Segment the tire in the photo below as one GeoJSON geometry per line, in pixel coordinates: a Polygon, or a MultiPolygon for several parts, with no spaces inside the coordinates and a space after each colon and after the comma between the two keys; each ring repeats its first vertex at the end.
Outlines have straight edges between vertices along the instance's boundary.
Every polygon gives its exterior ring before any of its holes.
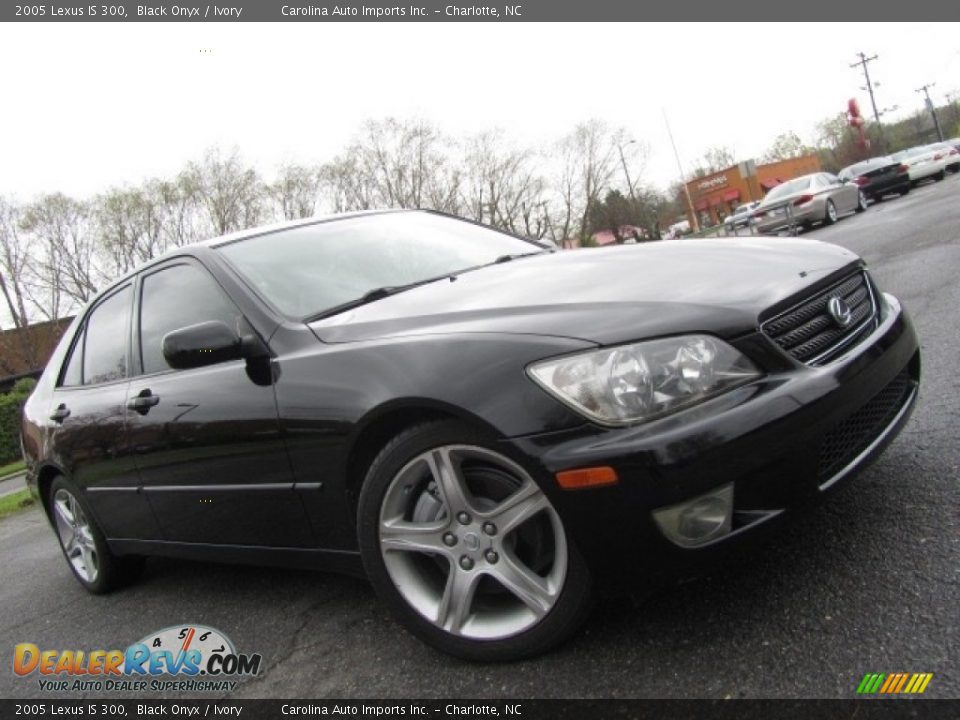
{"type": "Polygon", "coordinates": [[[908,184],[904,186],[900,191],[899,189],[899,194],[901,197],[905,196],[909,194],[911,190],[911,186],[908,182],[908,184]]]}
{"type": "Polygon", "coordinates": [[[54,479],[49,492],[49,512],[65,559],[76,580],[88,591],[94,594],[103,594],[134,581],[139,577],[143,567],[143,558],[133,556],[118,558],[111,553],[103,535],[82,495],[74,485],[61,476],[54,479]]]}
{"type": "Polygon", "coordinates": [[[827,199],[826,203],[823,224],[826,225],[834,225],[837,221],[837,213],[835,205],[832,200],[827,199]]]}
{"type": "Polygon", "coordinates": [[[461,422],[441,421],[417,425],[399,434],[380,451],[368,471],[358,502],[358,536],[363,564],[376,593],[403,627],[437,650],[471,661],[505,661],[540,655],[572,635],[587,617],[591,604],[591,575],[545,494],[521,465],[504,454],[496,439],[461,422]]]}
{"type": "Polygon", "coordinates": [[[939,182],[944,180],[946,176],[946,174],[945,170],[941,170],[941,171],[933,176],[935,182],[939,182]]]}
{"type": "Polygon", "coordinates": [[[854,212],[860,213],[864,212],[867,208],[867,201],[866,197],[862,191],[858,195],[858,201],[854,212]]]}

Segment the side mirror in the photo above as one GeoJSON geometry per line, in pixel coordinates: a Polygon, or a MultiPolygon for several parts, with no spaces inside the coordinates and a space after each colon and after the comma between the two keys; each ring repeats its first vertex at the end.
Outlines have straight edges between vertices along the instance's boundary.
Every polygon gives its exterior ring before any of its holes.
{"type": "Polygon", "coordinates": [[[187,369],[205,366],[242,358],[253,355],[251,345],[262,347],[258,339],[244,341],[238,334],[225,323],[218,321],[209,321],[178,329],[163,336],[162,345],[163,356],[173,369],[187,369]]]}

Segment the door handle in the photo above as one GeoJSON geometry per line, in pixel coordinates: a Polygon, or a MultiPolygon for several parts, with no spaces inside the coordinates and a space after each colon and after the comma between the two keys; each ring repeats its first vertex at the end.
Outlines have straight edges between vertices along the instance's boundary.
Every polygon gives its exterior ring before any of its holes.
{"type": "Polygon", "coordinates": [[[72,413],[63,402],[56,409],[50,416],[50,419],[56,422],[61,423],[72,413]]]}
{"type": "Polygon", "coordinates": [[[150,408],[157,405],[160,401],[160,397],[152,394],[149,389],[145,389],[136,396],[130,399],[127,404],[128,408],[142,414],[146,414],[150,408]]]}

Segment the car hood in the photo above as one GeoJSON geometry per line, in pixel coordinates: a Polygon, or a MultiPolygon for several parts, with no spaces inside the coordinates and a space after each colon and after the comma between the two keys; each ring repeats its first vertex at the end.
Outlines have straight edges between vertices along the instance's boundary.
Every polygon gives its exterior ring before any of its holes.
{"type": "Polygon", "coordinates": [[[855,254],[840,247],[809,240],[777,238],[662,241],[629,246],[564,251],[519,259],[466,272],[453,279],[445,278],[309,324],[322,342],[351,342],[410,335],[471,332],[532,334],[571,337],[601,344],[682,332],[707,332],[730,338],[757,329],[759,313],[848,264],[860,262],[855,254]]]}

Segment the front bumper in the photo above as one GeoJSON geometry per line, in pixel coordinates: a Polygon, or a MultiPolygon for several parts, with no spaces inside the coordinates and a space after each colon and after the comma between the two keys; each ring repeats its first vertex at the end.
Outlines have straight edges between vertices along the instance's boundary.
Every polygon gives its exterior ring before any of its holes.
{"type": "MultiPolygon", "coordinates": [[[[920,374],[920,357],[913,325],[896,299],[886,295],[878,328],[832,363],[814,368],[789,359],[753,383],[675,415],[634,427],[608,429],[590,425],[562,432],[507,440],[527,459],[601,586],[628,586],[631,579],[648,582],[657,576],[688,575],[752,536],[786,512],[810,504],[872,461],[895,436],[906,422],[915,403],[920,374]],[[733,532],[698,548],[682,548],[666,538],[653,519],[652,511],[688,500],[732,482],[734,489],[733,532]],[[586,490],[565,491],[558,488],[553,478],[557,471],[603,465],[614,467],[620,479],[616,485],[586,490]]],[[[731,343],[751,355],[770,342],[758,332],[731,343]]]]}

